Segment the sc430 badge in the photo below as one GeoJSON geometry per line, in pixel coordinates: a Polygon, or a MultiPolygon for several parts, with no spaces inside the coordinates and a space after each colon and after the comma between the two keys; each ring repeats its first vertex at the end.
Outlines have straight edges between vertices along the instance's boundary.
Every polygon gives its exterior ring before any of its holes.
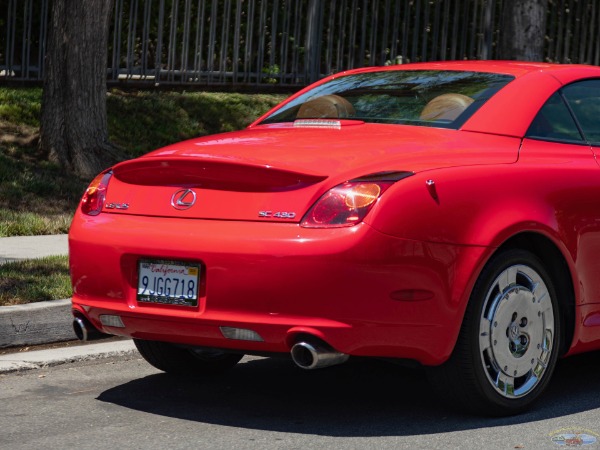
{"type": "Polygon", "coordinates": [[[106,209],[113,209],[126,210],[130,207],[129,203],[108,203],[104,205],[106,209]]]}
{"type": "Polygon", "coordinates": [[[259,211],[258,216],[260,218],[270,218],[289,219],[293,219],[297,216],[295,212],[280,211],[272,212],[274,211],[259,211]]]}

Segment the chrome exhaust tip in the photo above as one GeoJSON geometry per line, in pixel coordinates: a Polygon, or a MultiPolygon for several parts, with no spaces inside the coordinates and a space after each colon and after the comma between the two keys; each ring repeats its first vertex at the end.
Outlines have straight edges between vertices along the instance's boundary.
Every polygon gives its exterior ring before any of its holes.
{"type": "Polygon", "coordinates": [[[294,362],[297,366],[303,369],[310,370],[322,368],[344,363],[349,359],[349,355],[335,351],[325,344],[312,343],[305,341],[300,341],[293,346],[291,350],[291,355],[294,362]]]}
{"type": "Polygon", "coordinates": [[[96,340],[104,338],[109,337],[109,335],[104,334],[96,328],[86,319],[80,316],[76,316],[73,321],[73,329],[77,338],[84,342],[96,340]]]}

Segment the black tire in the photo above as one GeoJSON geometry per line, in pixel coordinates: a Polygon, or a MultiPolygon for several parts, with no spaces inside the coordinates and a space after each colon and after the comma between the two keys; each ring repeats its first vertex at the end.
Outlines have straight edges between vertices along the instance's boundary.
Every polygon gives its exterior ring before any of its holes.
{"type": "Polygon", "coordinates": [[[244,355],[224,352],[219,350],[203,349],[190,349],[177,346],[173,344],[163,342],[134,339],[135,344],[142,357],[150,364],[158,369],[171,374],[184,375],[208,375],[221,373],[233,367],[241,360],[244,355]]]}
{"type": "Polygon", "coordinates": [[[526,410],[545,391],[553,372],[559,355],[561,338],[561,323],[555,287],[541,261],[532,253],[517,249],[510,249],[499,252],[492,257],[478,278],[470,298],[456,346],[449,360],[441,366],[428,369],[431,381],[445,398],[462,409],[479,415],[502,416],[517,414],[526,410]]]}

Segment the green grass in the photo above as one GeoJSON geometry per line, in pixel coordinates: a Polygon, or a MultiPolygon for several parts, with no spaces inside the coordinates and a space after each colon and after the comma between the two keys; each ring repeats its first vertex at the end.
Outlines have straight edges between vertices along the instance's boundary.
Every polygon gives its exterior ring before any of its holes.
{"type": "Polygon", "coordinates": [[[0,208],[0,237],[13,236],[43,235],[67,233],[72,219],[72,213],[66,213],[51,215],[43,215],[35,212],[19,211],[12,211],[8,209],[0,208]]]}
{"type": "Polygon", "coordinates": [[[41,108],[41,100],[42,92],[41,88],[30,88],[26,89],[6,88],[2,87],[0,90],[0,120],[13,125],[26,125],[32,127],[38,128],[41,108]]]}
{"type": "Polygon", "coordinates": [[[68,256],[51,256],[45,258],[7,263],[0,265],[0,306],[14,305],[65,298],[70,298],[72,294],[69,273],[68,256]]]}
{"type": "Polygon", "coordinates": [[[67,233],[73,212],[88,182],[67,174],[58,167],[38,157],[36,148],[12,145],[0,145],[0,237],[7,236],[51,234],[67,233]]]}

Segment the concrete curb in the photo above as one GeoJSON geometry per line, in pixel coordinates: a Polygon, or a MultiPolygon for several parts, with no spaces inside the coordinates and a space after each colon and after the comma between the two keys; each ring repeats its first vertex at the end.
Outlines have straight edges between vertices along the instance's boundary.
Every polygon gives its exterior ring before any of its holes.
{"type": "MultiPolygon", "coordinates": [[[[71,299],[65,299],[23,305],[7,306],[0,307],[0,348],[34,345],[76,340],[77,339],[72,327],[71,299]]],[[[17,352],[0,355],[0,375],[9,373],[55,366],[61,364],[120,356],[134,355],[137,353],[133,341],[129,340],[76,345],[67,347],[27,352],[17,352]]]]}
{"type": "Polygon", "coordinates": [[[136,355],[137,351],[132,340],[123,340],[114,342],[90,344],[64,348],[43,350],[30,352],[24,352],[0,355],[0,374],[50,367],[62,364],[83,361],[93,360],[119,356],[136,355]]]}
{"type": "Polygon", "coordinates": [[[72,327],[71,299],[64,299],[23,305],[7,306],[0,307],[0,348],[51,343],[77,339],[72,327]]]}

